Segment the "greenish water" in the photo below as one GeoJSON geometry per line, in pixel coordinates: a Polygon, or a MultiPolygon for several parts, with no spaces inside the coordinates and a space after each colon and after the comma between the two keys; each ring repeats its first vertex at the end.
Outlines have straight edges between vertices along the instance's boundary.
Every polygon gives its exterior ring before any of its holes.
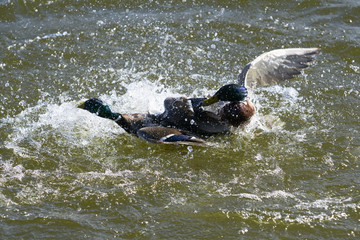
{"type": "Polygon", "coordinates": [[[360,161],[360,99],[359,95],[360,63],[360,4],[359,0],[239,1],[111,1],[9,1],[0,1],[0,117],[0,239],[220,239],[358,239],[360,235],[360,161]],[[233,135],[210,138],[219,147],[207,149],[153,145],[128,134],[113,123],[76,108],[76,103],[90,97],[99,96],[118,112],[126,113],[163,111],[162,101],[168,96],[201,96],[215,91],[222,85],[235,81],[238,70],[262,52],[283,47],[320,47],[322,53],[304,75],[278,86],[257,89],[252,97],[258,112],[251,124],[233,135]]]}

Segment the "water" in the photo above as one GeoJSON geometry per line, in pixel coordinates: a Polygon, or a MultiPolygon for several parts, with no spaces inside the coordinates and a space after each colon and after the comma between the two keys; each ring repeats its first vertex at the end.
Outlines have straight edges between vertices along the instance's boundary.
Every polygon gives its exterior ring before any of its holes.
{"type": "Polygon", "coordinates": [[[360,69],[360,4],[358,0],[273,1],[150,1],[92,1],[0,1],[0,76],[1,80],[0,123],[0,217],[0,239],[7,239],[220,239],[359,239],[360,201],[360,170],[359,165],[360,143],[359,79],[360,69]],[[116,111],[125,113],[142,112],[162,112],[162,101],[169,96],[202,96],[216,91],[220,86],[235,81],[239,69],[264,51],[286,47],[321,47],[316,63],[301,76],[281,85],[257,89],[252,97],[258,111],[251,124],[232,135],[209,138],[216,148],[178,147],[151,144],[128,134],[113,123],[76,108],[77,102],[94,96],[102,98],[116,111]]]}

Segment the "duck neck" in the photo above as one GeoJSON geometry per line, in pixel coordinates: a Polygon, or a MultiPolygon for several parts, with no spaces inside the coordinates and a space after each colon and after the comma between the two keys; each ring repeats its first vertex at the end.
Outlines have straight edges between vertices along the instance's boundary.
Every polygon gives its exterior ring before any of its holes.
{"type": "Polygon", "coordinates": [[[121,114],[112,112],[108,105],[103,105],[99,107],[96,113],[99,117],[107,118],[108,119],[112,120],[116,120],[120,115],[121,114]]]}

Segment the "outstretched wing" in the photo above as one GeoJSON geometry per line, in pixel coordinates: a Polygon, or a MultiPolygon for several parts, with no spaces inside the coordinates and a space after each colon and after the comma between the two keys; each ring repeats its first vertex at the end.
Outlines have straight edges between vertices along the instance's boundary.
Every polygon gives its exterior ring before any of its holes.
{"type": "Polygon", "coordinates": [[[301,70],[307,68],[309,63],[313,61],[315,57],[319,52],[319,48],[289,48],[287,49],[279,49],[264,53],[251,62],[245,66],[241,72],[238,77],[239,84],[244,85],[246,88],[251,89],[261,86],[268,86],[273,85],[285,80],[293,78],[296,75],[301,74],[301,70]]]}

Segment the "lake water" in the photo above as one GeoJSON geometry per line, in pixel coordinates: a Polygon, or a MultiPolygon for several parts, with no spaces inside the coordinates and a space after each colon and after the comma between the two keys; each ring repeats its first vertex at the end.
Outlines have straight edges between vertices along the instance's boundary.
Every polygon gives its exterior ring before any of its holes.
{"type": "Polygon", "coordinates": [[[227,1],[130,1],[96,0],[86,1],[54,0],[14,1],[0,1],[0,118],[0,239],[274,239],[358,239],[360,235],[360,86],[360,4],[359,0],[227,1]],[[252,97],[258,111],[251,124],[232,135],[213,137],[208,140],[218,147],[212,148],[166,146],[151,144],[126,133],[114,123],[76,108],[77,102],[92,97],[100,97],[119,113],[162,112],[164,99],[169,96],[199,97],[213,93],[224,84],[235,82],[239,69],[265,51],[288,47],[318,47],[322,50],[315,63],[300,76],[277,86],[257,88],[252,97]]]}

